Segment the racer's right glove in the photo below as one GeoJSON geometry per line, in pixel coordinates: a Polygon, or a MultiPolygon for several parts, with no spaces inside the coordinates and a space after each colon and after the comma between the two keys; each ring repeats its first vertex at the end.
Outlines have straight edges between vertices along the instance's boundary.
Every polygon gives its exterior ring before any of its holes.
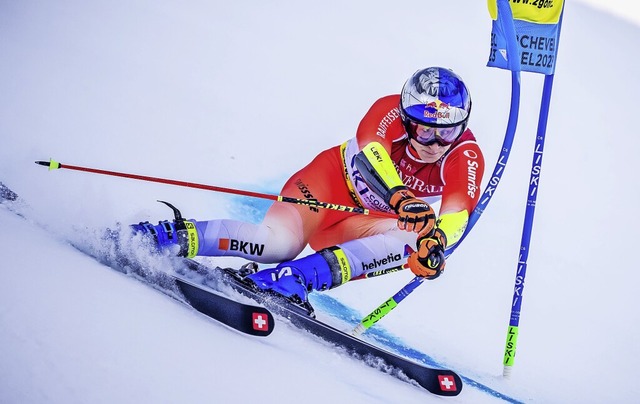
{"type": "Polygon", "coordinates": [[[418,233],[418,239],[431,235],[436,223],[436,216],[435,212],[431,206],[423,200],[417,198],[410,190],[402,189],[395,192],[390,199],[389,204],[399,216],[397,224],[399,229],[418,233]]]}

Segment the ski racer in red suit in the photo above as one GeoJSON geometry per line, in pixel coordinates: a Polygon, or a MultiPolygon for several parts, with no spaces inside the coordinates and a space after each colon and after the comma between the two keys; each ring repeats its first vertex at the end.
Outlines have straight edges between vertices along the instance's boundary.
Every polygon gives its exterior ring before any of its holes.
{"type": "Polygon", "coordinates": [[[303,205],[276,202],[270,207],[262,223],[255,224],[234,220],[187,221],[185,226],[176,227],[174,222],[164,221],[155,226],[147,222],[132,226],[136,231],[151,233],[160,248],[174,248],[177,255],[237,256],[261,263],[279,263],[276,267],[262,270],[248,276],[260,289],[272,290],[288,297],[306,301],[308,291],[334,288],[362,274],[396,267],[406,262],[414,274],[431,279],[438,277],[445,267],[444,250],[458,242],[466,227],[469,216],[480,197],[480,183],[484,170],[484,158],[473,134],[467,127],[471,106],[470,95],[462,79],[449,69],[432,67],[418,71],[407,80],[400,94],[386,96],[376,101],[362,119],[355,137],[338,146],[325,150],[288,180],[281,191],[281,195],[345,205],[356,205],[367,209],[398,214],[397,219],[332,210],[303,205]],[[308,244],[317,252],[301,258],[296,258],[308,244]],[[440,206],[438,216],[431,205],[438,202],[440,206]]]}

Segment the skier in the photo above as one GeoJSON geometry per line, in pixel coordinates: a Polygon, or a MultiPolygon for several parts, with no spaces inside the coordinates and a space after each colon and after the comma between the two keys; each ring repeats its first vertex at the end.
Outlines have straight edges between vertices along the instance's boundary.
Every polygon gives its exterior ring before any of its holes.
{"type": "Polygon", "coordinates": [[[152,235],[159,249],[170,249],[179,256],[236,256],[260,263],[278,263],[275,267],[261,270],[248,276],[260,289],[274,291],[291,299],[305,301],[309,291],[334,288],[362,274],[396,267],[406,262],[414,274],[429,279],[437,278],[445,267],[445,248],[456,245],[465,230],[469,216],[480,197],[480,183],[484,170],[484,160],[481,150],[467,124],[471,109],[470,94],[461,78],[448,68],[430,67],[416,71],[405,83],[400,94],[382,97],[373,104],[360,123],[355,137],[338,146],[325,150],[288,180],[281,191],[281,195],[345,205],[355,205],[367,209],[398,214],[396,219],[317,208],[312,206],[276,202],[270,208],[261,224],[253,224],[235,220],[186,221],[182,223],[163,221],[155,226],[147,222],[132,225],[134,231],[152,235]],[[316,253],[296,259],[308,244],[316,253]],[[431,205],[439,201],[440,205],[438,217],[431,205]],[[417,246],[415,253],[410,246],[417,246]]]}

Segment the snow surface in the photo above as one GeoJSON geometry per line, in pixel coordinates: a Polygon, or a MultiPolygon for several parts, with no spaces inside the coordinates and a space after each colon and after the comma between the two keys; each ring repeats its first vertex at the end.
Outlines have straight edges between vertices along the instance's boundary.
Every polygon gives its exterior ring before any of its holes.
{"type": "MultiPolygon", "coordinates": [[[[92,2],[2,1],[0,15],[0,179],[30,203],[27,221],[0,207],[0,403],[267,402],[494,402],[500,400],[468,386],[455,398],[439,398],[371,368],[283,324],[266,340],[240,335],[209,320],[146,285],[99,264],[75,250],[68,242],[82,236],[82,229],[169,218],[171,213],[155,200],[170,200],[189,217],[200,219],[231,217],[259,218],[265,204],[221,194],[62,170],[50,173],[32,161],[53,158],[64,163],[265,192],[277,192],[285,179],[319,152],[352,136],[362,115],[377,97],[398,91],[408,75],[426,65],[450,66],[467,80],[475,103],[470,125],[482,145],[491,171],[504,135],[510,99],[510,73],[487,67],[490,25],[485,2],[454,0],[437,4],[423,1],[344,1],[259,3],[155,0],[92,2]]],[[[568,0],[566,7],[522,311],[517,357],[511,380],[502,379],[502,363],[543,77],[523,73],[519,128],[507,170],[494,198],[471,235],[449,260],[446,275],[419,288],[379,324],[384,329],[464,375],[523,402],[638,402],[639,318],[636,300],[640,278],[634,252],[640,221],[634,210],[639,197],[636,163],[640,142],[633,125],[640,80],[637,74],[639,26],[568,0]]],[[[403,273],[343,286],[327,293],[364,315],[405,285],[412,275],[403,273]]]]}

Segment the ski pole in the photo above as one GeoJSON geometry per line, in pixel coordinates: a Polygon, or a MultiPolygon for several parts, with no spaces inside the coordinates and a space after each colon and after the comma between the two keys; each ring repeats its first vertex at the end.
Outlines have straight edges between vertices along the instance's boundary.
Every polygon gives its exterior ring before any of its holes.
{"type": "Polygon", "coordinates": [[[49,161],[36,161],[35,163],[40,165],[49,167],[49,170],[62,169],[66,169],[86,172],[110,176],[121,177],[145,181],[206,190],[258,198],[313,207],[381,217],[397,219],[396,215],[388,213],[356,207],[319,201],[315,199],[305,199],[241,190],[236,189],[168,179],[118,172],[59,163],[52,159],[49,161]]]}
{"type": "Polygon", "coordinates": [[[352,278],[351,281],[357,280],[368,279],[389,274],[401,271],[407,268],[407,264],[406,263],[404,264],[378,271],[371,272],[369,273],[365,273],[357,277],[352,278]]]}
{"type": "Polygon", "coordinates": [[[364,317],[356,327],[352,330],[351,335],[357,337],[363,333],[389,313],[405,298],[423,282],[425,278],[416,276],[398,292],[379,306],[368,315],[364,317]]]}

